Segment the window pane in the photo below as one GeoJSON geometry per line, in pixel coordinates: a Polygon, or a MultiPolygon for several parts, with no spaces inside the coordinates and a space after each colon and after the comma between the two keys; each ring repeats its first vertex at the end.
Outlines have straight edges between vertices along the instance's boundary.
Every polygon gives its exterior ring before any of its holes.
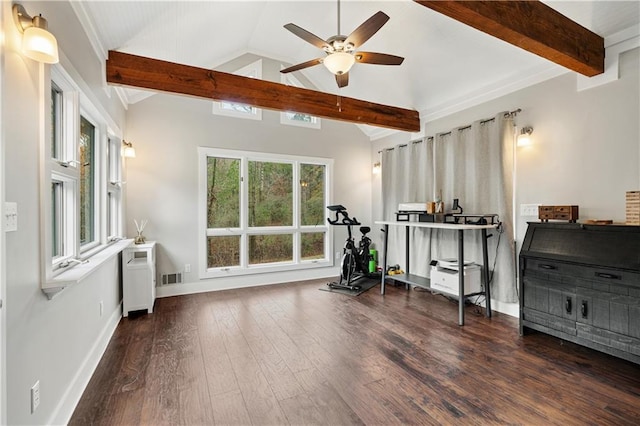
{"type": "Polygon", "coordinates": [[[81,245],[95,241],[95,235],[94,224],[95,222],[95,187],[94,183],[95,167],[95,126],[82,116],[81,119],[80,146],[80,239],[81,245]]]}
{"type": "Polygon", "coordinates": [[[51,194],[52,210],[51,214],[52,222],[52,258],[53,258],[63,255],[63,230],[62,226],[63,222],[63,213],[62,192],[63,186],[62,182],[56,181],[52,181],[52,190],[51,194]]]}
{"type": "Polygon", "coordinates": [[[225,102],[221,102],[221,108],[223,109],[246,114],[254,114],[254,108],[249,105],[234,103],[225,102]]]}
{"type": "Polygon", "coordinates": [[[285,112],[287,119],[291,120],[292,121],[297,121],[306,123],[313,124],[317,122],[317,118],[308,114],[293,112],[285,112]]]}
{"type": "Polygon", "coordinates": [[[62,124],[62,92],[52,81],[51,90],[51,124],[52,128],[51,141],[51,157],[57,159],[61,159],[62,124]]]}
{"type": "Polygon", "coordinates": [[[301,225],[305,226],[322,225],[324,221],[325,187],[325,165],[301,164],[300,177],[301,175],[301,225]]]}
{"type": "Polygon", "coordinates": [[[236,159],[212,157],[207,157],[207,228],[236,228],[240,226],[240,159],[236,159]]]}
{"type": "Polygon", "coordinates": [[[249,236],[249,264],[259,264],[279,262],[291,262],[293,259],[293,236],[290,234],[278,235],[253,235],[249,236]]]}
{"type": "Polygon", "coordinates": [[[223,267],[238,266],[240,263],[240,236],[215,236],[207,238],[207,267],[210,268],[223,267]]]}
{"type": "Polygon", "coordinates": [[[325,246],[324,244],[325,232],[319,233],[301,233],[301,259],[303,260],[324,259],[324,250],[325,246]]]}
{"type": "Polygon", "coordinates": [[[248,194],[249,198],[249,226],[253,227],[276,226],[291,226],[293,222],[293,209],[292,184],[293,168],[292,164],[250,161],[249,166],[248,194]]]}

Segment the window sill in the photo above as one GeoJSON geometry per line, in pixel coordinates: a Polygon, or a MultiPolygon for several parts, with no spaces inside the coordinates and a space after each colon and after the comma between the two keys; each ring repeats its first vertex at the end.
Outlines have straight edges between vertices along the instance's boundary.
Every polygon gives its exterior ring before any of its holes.
{"type": "Polygon", "coordinates": [[[41,289],[46,295],[49,300],[50,300],[67,287],[79,283],[93,273],[104,263],[133,243],[133,239],[125,239],[112,243],[92,256],[88,259],[87,263],[79,264],[67,270],[44,282],[41,289]]]}
{"type": "Polygon", "coordinates": [[[306,261],[296,264],[289,264],[279,263],[258,265],[254,265],[246,267],[218,267],[205,270],[199,277],[200,280],[215,278],[234,276],[246,276],[256,274],[273,273],[293,271],[298,271],[319,268],[332,267],[334,263],[325,259],[317,259],[319,260],[306,261]]]}

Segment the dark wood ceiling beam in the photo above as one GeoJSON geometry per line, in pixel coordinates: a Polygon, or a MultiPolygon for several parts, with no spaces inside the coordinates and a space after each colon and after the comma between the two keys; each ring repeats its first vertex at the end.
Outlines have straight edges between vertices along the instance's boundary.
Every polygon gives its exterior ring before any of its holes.
{"type": "Polygon", "coordinates": [[[232,74],[113,51],[109,51],[108,59],[106,63],[107,83],[186,95],[215,100],[246,104],[262,108],[283,111],[293,111],[331,119],[413,132],[420,132],[420,120],[418,111],[378,104],[346,97],[289,86],[273,82],[239,76],[232,74]]]}
{"type": "Polygon", "coordinates": [[[561,14],[550,7],[538,1],[517,1],[513,0],[483,1],[477,0],[473,1],[437,0],[430,1],[413,0],[424,6],[507,42],[589,77],[604,73],[604,39],[561,14]]]}

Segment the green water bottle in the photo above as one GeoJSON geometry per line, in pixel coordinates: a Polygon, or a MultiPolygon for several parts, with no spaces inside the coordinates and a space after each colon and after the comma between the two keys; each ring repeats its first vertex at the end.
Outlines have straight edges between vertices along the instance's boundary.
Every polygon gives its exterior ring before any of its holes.
{"type": "Polygon", "coordinates": [[[369,273],[374,273],[376,272],[377,260],[377,250],[373,249],[370,249],[369,254],[369,265],[368,270],[369,268],[369,273]]]}

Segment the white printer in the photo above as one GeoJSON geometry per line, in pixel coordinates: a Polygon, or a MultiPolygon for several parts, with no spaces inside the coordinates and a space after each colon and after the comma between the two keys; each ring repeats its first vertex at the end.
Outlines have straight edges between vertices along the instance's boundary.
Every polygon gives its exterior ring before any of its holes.
{"type": "MultiPolygon", "coordinates": [[[[434,266],[432,262],[430,277],[430,287],[434,290],[450,294],[455,296],[459,296],[459,264],[458,259],[443,259],[437,261],[434,266]]],[[[472,262],[464,261],[463,271],[464,279],[464,291],[465,295],[481,292],[481,266],[472,262]]]]}

